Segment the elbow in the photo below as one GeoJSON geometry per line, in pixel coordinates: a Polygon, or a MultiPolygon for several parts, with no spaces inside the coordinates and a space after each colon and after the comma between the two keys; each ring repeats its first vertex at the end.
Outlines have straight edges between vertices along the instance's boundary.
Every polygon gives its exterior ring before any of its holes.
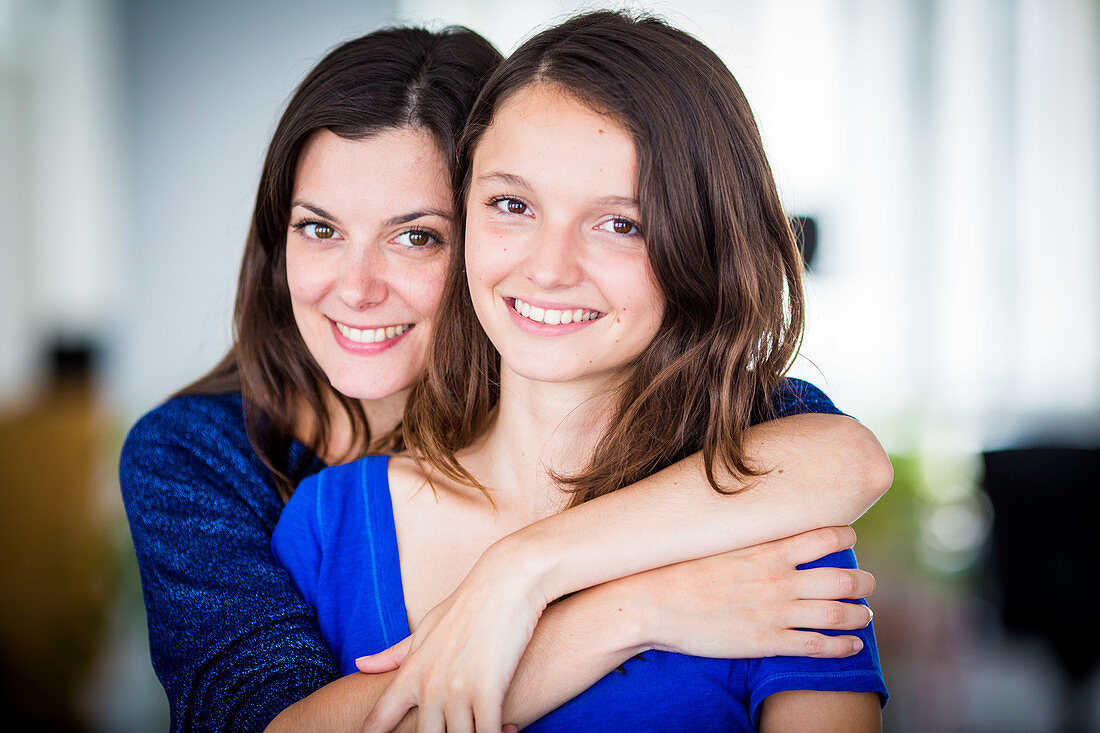
{"type": "Polygon", "coordinates": [[[845,442],[849,465],[849,477],[853,479],[857,513],[853,519],[858,518],[885,494],[893,482],[893,467],[886,452],[874,434],[862,424],[853,419],[850,423],[850,434],[845,442]]]}

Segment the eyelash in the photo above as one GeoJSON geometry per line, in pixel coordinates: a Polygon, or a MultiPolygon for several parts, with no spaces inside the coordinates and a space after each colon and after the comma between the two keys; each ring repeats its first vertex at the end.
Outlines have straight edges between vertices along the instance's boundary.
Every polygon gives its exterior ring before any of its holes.
{"type": "Polygon", "coordinates": [[[625,234],[612,231],[609,232],[618,236],[629,237],[636,237],[641,235],[641,228],[639,224],[631,218],[623,216],[612,216],[600,225],[601,227],[605,224],[612,224],[615,222],[624,222],[630,225],[634,231],[625,234]]]}
{"type": "Polygon", "coordinates": [[[519,216],[525,215],[530,208],[529,204],[520,197],[512,195],[499,195],[489,198],[485,205],[496,209],[501,213],[519,216]],[[519,214],[501,209],[498,204],[505,201],[517,201],[523,204],[527,208],[523,214],[519,214]]]}
{"type": "Polygon", "coordinates": [[[301,233],[308,238],[319,241],[329,241],[335,238],[331,237],[324,238],[312,236],[305,234],[303,230],[310,225],[324,227],[331,229],[335,235],[336,229],[332,225],[324,221],[316,219],[303,219],[291,225],[292,229],[301,233]]]}
{"type": "Polygon", "coordinates": [[[412,249],[427,249],[433,247],[442,246],[447,243],[433,230],[421,227],[413,227],[403,231],[397,235],[399,237],[410,234],[423,234],[428,236],[435,242],[422,245],[404,245],[412,249]]]}

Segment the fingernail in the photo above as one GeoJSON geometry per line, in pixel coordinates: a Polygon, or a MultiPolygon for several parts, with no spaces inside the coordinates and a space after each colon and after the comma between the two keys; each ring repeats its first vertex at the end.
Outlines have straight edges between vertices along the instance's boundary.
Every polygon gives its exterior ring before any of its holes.
{"type": "Polygon", "coordinates": [[[857,638],[853,640],[852,646],[853,652],[857,653],[862,650],[863,646],[863,642],[857,638]]]}
{"type": "Polygon", "coordinates": [[[868,609],[870,615],[869,619],[869,623],[873,620],[874,612],[869,606],[868,609]]]}

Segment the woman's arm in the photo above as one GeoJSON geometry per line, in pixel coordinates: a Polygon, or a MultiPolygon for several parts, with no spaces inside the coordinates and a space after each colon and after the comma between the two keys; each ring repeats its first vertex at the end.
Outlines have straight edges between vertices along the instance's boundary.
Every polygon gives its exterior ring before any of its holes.
{"type": "MultiPolygon", "coordinates": [[[[799,628],[859,629],[868,624],[867,608],[827,600],[860,597],[873,591],[873,579],[863,571],[842,569],[796,570],[796,565],[851,545],[855,535],[850,528],[833,528],[643,573],[588,589],[551,605],[541,617],[505,697],[502,721],[525,726],[585,690],[607,673],[635,655],[651,648],[672,649],[690,654],[726,657],[796,654],[832,657],[852,655],[855,636],[826,636],[799,628]]],[[[268,730],[357,730],[397,673],[355,674],[343,677],[291,707],[273,721],[268,730]]],[[[415,716],[408,714],[396,730],[414,729],[415,716]]],[[[390,713],[377,710],[372,723],[390,713]]],[[[436,697],[446,697],[454,690],[444,689],[436,697]]],[[[462,682],[449,677],[447,686],[462,682]]]]}
{"type": "Polygon", "coordinates": [[[882,730],[880,699],[876,693],[832,692],[793,690],[778,693],[767,698],[762,705],[759,730],[763,733],[772,733],[796,730],[808,733],[876,733],[882,730]]]}
{"type": "Polygon", "coordinates": [[[320,633],[314,616],[270,551],[270,532],[283,505],[245,437],[239,397],[223,395],[176,398],[149,413],[129,433],[120,461],[120,484],[138,561],[147,613],[152,661],[171,706],[171,730],[214,730],[259,731],[285,707],[338,677],[337,667],[320,633]]]}
{"type": "Polygon", "coordinates": [[[756,425],[747,431],[745,444],[750,463],[766,474],[742,479],[717,471],[719,483],[727,487],[744,487],[738,494],[720,495],[705,481],[702,456],[698,453],[637,483],[535,523],[507,537],[486,553],[488,562],[520,575],[519,584],[530,584],[546,602],[579,589],[644,570],[773,540],[819,527],[848,525],[861,516],[888,488],[892,480],[892,466],[874,435],[856,420],[839,415],[803,414],[756,425]]]}
{"type": "MultiPolygon", "coordinates": [[[[893,477],[889,462],[873,434],[853,419],[837,415],[798,415],[753,426],[745,436],[746,454],[755,467],[768,472],[744,481],[725,475],[727,486],[742,485],[746,489],[730,496],[716,493],[705,480],[701,456],[695,455],[643,481],[530,525],[490,547],[450,597],[430,612],[407,643],[411,662],[380,701],[376,730],[382,730],[409,707],[422,703],[426,675],[482,681],[456,707],[468,706],[475,718],[493,720],[544,607],[560,596],[638,572],[794,534],[809,528],[854,522],[888,487],[893,477]]],[[[370,661],[360,668],[377,669],[370,661]]]]}

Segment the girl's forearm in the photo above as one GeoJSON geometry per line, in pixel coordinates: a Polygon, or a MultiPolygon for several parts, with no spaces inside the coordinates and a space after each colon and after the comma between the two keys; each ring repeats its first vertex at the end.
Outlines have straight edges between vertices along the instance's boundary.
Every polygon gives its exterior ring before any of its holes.
{"type": "Polygon", "coordinates": [[[718,494],[706,481],[701,453],[696,454],[637,483],[535,523],[503,539],[487,551],[485,559],[516,574],[518,582],[533,583],[547,602],[576,590],[649,569],[777,539],[818,527],[848,525],[860,516],[890,487],[893,468],[874,435],[854,419],[835,415],[807,414],[784,418],[755,426],[746,431],[745,444],[751,465],[766,473],[748,478],[717,473],[723,487],[742,490],[730,495],[718,494]]]}
{"type": "Polygon", "coordinates": [[[637,610],[630,605],[628,596],[619,592],[615,584],[606,584],[578,593],[551,605],[543,614],[518,666],[504,701],[502,720],[522,728],[577,696],[627,660],[648,648],[645,629],[637,610]]]}
{"type": "MultiPolygon", "coordinates": [[[[553,605],[544,613],[520,662],[505,700],[503,721],[521,726],[527,725],[584,691],[603,676],[646,647],[641,644],[644,633],[638,614],[626,605],[628,598],[609,584],[580,593],[553,605]]],[[[359,732],[367,715],[398,672],[375,674],[353,673],[333,682],[283,711],[266,729],[267,733],[290,731],[359,732]]],[[[396,731],[415,730],[415,710],[408,714],[396,731]]]]}

